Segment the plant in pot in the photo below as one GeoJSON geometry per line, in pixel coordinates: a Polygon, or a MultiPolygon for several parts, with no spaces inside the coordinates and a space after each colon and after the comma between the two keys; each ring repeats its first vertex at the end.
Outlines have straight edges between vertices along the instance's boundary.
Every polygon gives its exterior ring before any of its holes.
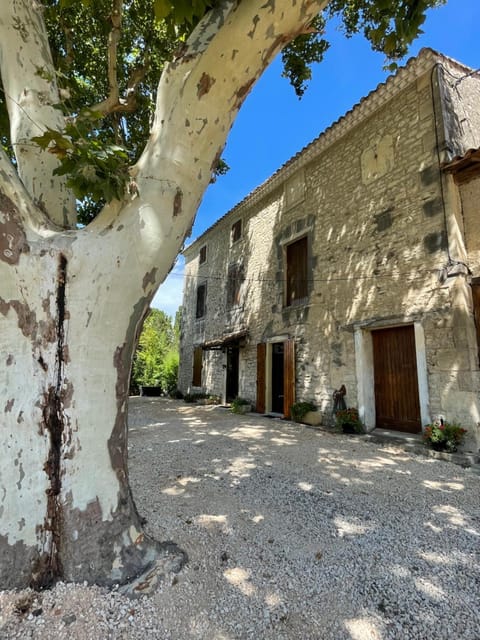
{"type": "Polygon", "coordinates": [[[231,409],[232,413],[240,414],[244,414],[252,410],[252,405],[250,401],[240,397],[236,397],[231,403],[231,409]]]}
{"type": "Polygon", "coordinates": [[[293,420],[298,423],[305,423],[315,425],[321,424],[321,415],[317,410],[317,406],[313,402],[307,401],[300,401],[295,403],[291,407],[291,415],[293,420]]]}
{"type": "Polygon", "coordinates": [[[338,410],[335,415],[336,423],[337,428],[345,433],[361,433],[365,430],[363,424],[359,416],[358,409],[351,407],[344,409],[338,410]]]}
{"type": "Polygon", "coordinates": [[[467,430],[463,429],[460,424],[454,422],[450,423],[443,420],[443,418],[439,418],[424,428],[423,439],[425,445],[430,447],[435,451],[455,452],[462,443],[467,430]]]}

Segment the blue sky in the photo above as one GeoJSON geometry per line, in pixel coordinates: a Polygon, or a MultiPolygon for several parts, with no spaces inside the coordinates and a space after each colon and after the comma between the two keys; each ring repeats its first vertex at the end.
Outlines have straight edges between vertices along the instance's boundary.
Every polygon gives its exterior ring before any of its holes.
{"type": "MultiPolygon", "coordinates": [[[[384,56],[371,50],[367,42],[361,35],[347,40],[333,24],[326,35],[331,44],[322,63],[313,69],[313,78],[302,100],[298,100],[287,80],[281,77],[281,66],[279,58],[270,66],[256,85],[244,104],[230,133],[223,155],[231,170],[208,188],[197,215],[190,243],[307,144],[386,78],[388,74],[383,70],[384,56]]],[[[406,59],[417,54],[422,47],[430,47],[475,69],[480,68],[480,43],[478,34],[480,22],[480,0],[448,0],[445,5],[429,12],[423,28],[425,33],[414,42],[406,59]]],[[[173,316],[182,300],[183,282],[183,262],[181,258],[157,293],[151,305],[173,316]]]]}

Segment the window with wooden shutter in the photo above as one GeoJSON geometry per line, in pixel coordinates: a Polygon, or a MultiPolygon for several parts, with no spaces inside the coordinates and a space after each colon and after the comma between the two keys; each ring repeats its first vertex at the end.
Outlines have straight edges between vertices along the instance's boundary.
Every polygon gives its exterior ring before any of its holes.
{"type": "Polygon", "coordinates": [[[230,265],[228,270],[227,285],[227,309],[241,304],[241,289],[244,278],[244,274],[243,265],[230,265]]]}
{"type": "Polygon", "coordinates": [[[195,347],[193,355],[193,365],[192,386],[201,387],[202,381],[203,352],[202,347],[195,347]]]}
{"type": "Polygon", "coordinates": [[[198,286],[197,290],[196,307],[196,318],[198,319],[204,317],[206,310],[206,284],[201,284],[203,285],[198,286]]]}
{"type": "Polygon", "coordinates": [[[201,247],[199,253],[199,263],[201,264],[206,262],[207,256],[207,246],[205,245],[201,247]]]}
{"type": "Polygon", "coordinates": [[[285,252],[286,266],[286,274],[285,278],[286,282],[285,301],[286,306],[290,306],[303,301],[308,297],[308,240],[306,235],[298,240],[286,246],[285,252]]]}

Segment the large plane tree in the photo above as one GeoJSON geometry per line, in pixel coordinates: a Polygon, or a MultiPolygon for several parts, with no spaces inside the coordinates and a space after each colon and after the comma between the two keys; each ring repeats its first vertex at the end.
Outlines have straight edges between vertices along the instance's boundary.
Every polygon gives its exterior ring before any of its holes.
{"type": "MultiPolygon", "coordinates": [[[[0,322],[0,587],[46,586],[59,579],[102,584],[125,583],[154,565],[166,548],[145,536],[129,490],[127,467],[127,398],[132,355],[141,324],[155,291],[166,276],[191,227],[203,194],[218,167],[230,126],[254,83],[284,45],[285,72],[300,95],[309,76],[308,62],[318,60],[325,47],[321,38],[319,13],[328,5],[326,0],[98,0],[8,0],[0,8],[0,63],[3,88],[0,104],[0,322]]],[[[395,59],[418,32],[426,10],[442,0],[332,0],[327,8],[330,14],[342,13],[347,34],[362,29],[375,47],[395,59]]]]}

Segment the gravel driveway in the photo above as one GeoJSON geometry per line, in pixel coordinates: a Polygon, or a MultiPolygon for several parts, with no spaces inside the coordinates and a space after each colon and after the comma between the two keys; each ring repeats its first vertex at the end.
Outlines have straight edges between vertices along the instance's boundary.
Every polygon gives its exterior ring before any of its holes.
{"type": "Polygon", "coordinates": [[[170,574],[154,595],[133,601],[118,593],[80,585],[57,585],[54,590],[34,597],[23,614],[13,608],[29,593],[0,593],[0,638],[121,639],[283,640],[458,639],[480,639],[480,478],[458,466],[343,435],[319,431],[288,422],[256,416],[235,416],[220,407],[204,407],[163,399],[136,398],[131,401],[130,472],[133,491],[140,512],[147,518],[146,528],[155,538],[175,540],[187,553],[190,561],[178,575],[170,574]]]}

